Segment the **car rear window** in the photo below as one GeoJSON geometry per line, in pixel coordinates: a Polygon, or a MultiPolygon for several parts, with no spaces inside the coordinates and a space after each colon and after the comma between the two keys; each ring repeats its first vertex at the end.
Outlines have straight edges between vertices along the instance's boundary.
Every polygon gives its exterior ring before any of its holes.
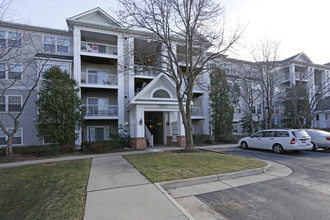
{"type": "Polygon", "coordinates": [[[292,131],[293,135],[297,138],[306,136],[310,136],[308,134],[305,130],[299,130],[295,131],[292,131]]]}

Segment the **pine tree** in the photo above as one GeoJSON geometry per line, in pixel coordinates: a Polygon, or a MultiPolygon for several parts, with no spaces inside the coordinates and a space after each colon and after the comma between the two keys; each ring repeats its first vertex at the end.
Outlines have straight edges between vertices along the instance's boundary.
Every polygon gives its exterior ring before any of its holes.
{"type": "Polygon", "coordinates": [[[220,69],[216,69],[210,74],[211,86],[210,98],[211,102],[212,114],[211,113],[212,118],[213,132],[214,132],[215,140],[218,140],[220,136],[229,135],[231,134],[233,129],[233,125],[232,125],[234,109],[232,101],[233,99],[230,98],[230,91],[231,91],[226,79],[226,75],[224,71],[220,69]]]}
{"type": "Polygon", "coordinates": [[[293,86],[287,94],[287,98],[283,101],[284,109],[283,117],[282,121],[282,125],[287,128],[306,128],[310,127],[312,119],[312,116],[310,108],[309,97],[308,92],[306,86],[298,84],[294,86],[293,86]]]}
{"type": "Polygon", "coordinates": [[[81,106],[80,100],[78,96],[79,89],[75,80],[71,79],[69,74],[65,71],[62,72],[58,66],[54,66],[45,72],[42,84],[41,89],[38,93],[39,97],[36,103],[39,113],[37,117],[37,129],[40,137],[48,142],[55,143],[61,145],[70,144],[74,144],[78,134],[75,131],[78,127],[82,125],[85,113],[85,108],[81,106]]]}

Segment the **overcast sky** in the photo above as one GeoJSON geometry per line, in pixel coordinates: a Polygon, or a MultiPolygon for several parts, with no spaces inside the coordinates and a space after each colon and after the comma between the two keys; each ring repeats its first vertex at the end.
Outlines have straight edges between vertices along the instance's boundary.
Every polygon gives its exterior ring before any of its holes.
{"type": "MultiPolygon", "coordinates": [[[[255,43],[265,38],[281,42],[281,49],[280,58],[284,59],[301,52],[305,52],[313,62],[320,64],[330,62],[330,30],[329,26],[330,20],[330,0],[226,0],[220,0],[223,5],[226,9],[227,21],[228,25],[240,23],[247,27],[241,40],[242,47],[236,49],[237,54],[235,58],[244,59],[251,59],[249,55],[249,48],[255,43]]],[[[67,29],[65,19],[96,7],[100,7],[115,18],[115,12],[118,8],[117,0],[13,0],[7,19],[8,20],[41,26],[54,28],[67,29]]]]}

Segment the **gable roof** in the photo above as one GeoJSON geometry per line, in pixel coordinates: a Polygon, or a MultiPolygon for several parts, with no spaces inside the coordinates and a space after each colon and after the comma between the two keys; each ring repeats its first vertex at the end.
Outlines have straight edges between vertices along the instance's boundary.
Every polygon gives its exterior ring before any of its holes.
{"type": "Polygon", "coordinates": [[[128,106],[131,106],[135,104],[155,104],[155,103],[159,102],[159,104],[173,104],[178,105],[176,93],[176,88],[174,82],[167,76],[163,73],[161,73],[141,90],[130,102],[126,104],[125,108],[131,108],[128,106]],[[169,93],[170,98],[161,98],[153,97],[153,94],[158,90],[164,90],[168,93],[169,93]]]}
{"type": "Polygon", "coordinates": [[[315,111],[323,111],[330,110],[330,96],[326,97],[324,99],[320,100],[316,106],[315,111]]]}
{"type": "Polygon", "coordinates": [[[281,61],[278,61],[278,64],[283,64],[288,63],[292,61],[299,61],[313,63],[311,59],[303,52],[300,53],[288,58],[281,61]]]}
{"type": "Polygon", "coordinates": [[[82,13],[66,19],[67,21],[68,26],[72,28],[73,23],[76,22],[81,22],[90,24],[114,26],[117,27],[123,27],[122,25],[111,16],[103,10],[100,8],[98,7],[82,13]]]}

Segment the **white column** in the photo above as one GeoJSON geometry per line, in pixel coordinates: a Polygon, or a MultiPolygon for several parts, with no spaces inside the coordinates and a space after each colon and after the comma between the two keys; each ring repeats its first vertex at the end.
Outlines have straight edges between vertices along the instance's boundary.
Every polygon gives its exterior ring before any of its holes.
{"type": "Polygon", "coordinates": [[[137,107],[136,110],[136,125],[137,123],[136,130],[136,137],[145,137],[145,132],[144,128],[145,124],[144,117],[144,109],[140,107],[137,107]]]}
{"type": "Polygon", "coordinates": [[[118,76],[118,95],[117,99],[118,107],[118,115],[119,119],[118,122],[118,126],[121,125],[123,126],[125,122],[124,121],[124,114],[125,116],[124,107],[125,96],[124,93],[124,47],[123,49],[124,44],[124,40],[123,36],[118,36],[117,49],[118,47],[118,62],[117,66],[118,76]]]}
{"type": "Polygon", "coordinates": [[[131,138],[135,138],[136,136],[137,125],[136,122],[137,122],[136,111],[135,109],[131,109],[129,112],[129,121],[130,119],[129,123],[130,135],[131,138]]]}
{"type": "Polygon", "coordinates": [[[180,111],[177,112],[178,116],[178,136],[185,136],[185,130],[182,118],[180,111]]]}
{"type": "Polygon", "coordinates": [[[134,91],[135,87],[134,82],[134,39],[135,38],[132,37],[128,38],[128,55],[127,53],[128,59],[128,64],[126,68],[128,69],[129,79],[129,96],[129,100],[133,99],[135,95],[134,91]]]}
{"type": "Polygon", "coordinates": [[[294,86],[296,83],[295,70],[295,66],[294,64],[290,64],[289,66],[290,82],[290,88],[294,86]]]}
{"type": "MultiPolygon", "coordinates": [[[[81,92],[80,88],[81,82],[81,60],[80,56],[81,40],[81,33],[80,28],[74,27],[73,36],[73,58],[74,56],[73,63],[73,76],[75,80],[76,80],[78,84],[79,90],[78,96],[81,98],[81,92]]],[[[75,131],[78,135],[78,136],[75,142],[76,145],[80,147],[82,139],[82,135],[81,132],[82,128],[80,127],[75,131]]]]}
{"type": "Polygon", "coordinates": [[[169,122],[169,112],[163,112],[163,135],[164,145],[167,145],[167,138],[169,125],[167,125],[167,122],[169,122]]]}

